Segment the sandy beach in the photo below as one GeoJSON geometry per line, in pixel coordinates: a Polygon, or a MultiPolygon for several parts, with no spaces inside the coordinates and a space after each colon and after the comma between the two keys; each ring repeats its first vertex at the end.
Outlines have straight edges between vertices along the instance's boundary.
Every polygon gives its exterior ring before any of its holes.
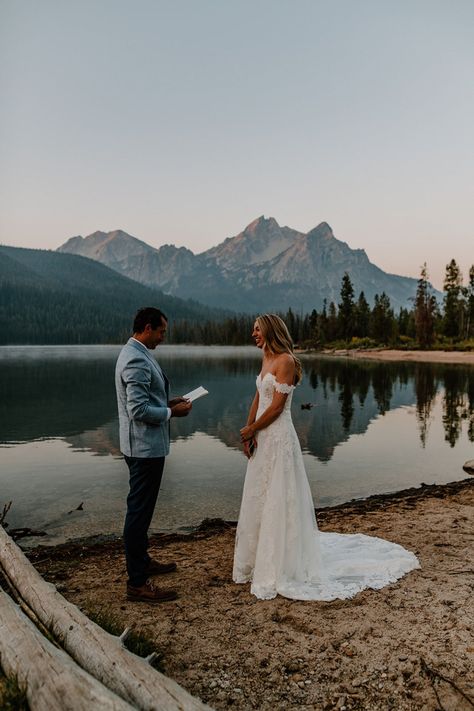
{"type": "Polygon", "coordinates": [[[235,524],[210,521],[192,535],[162,535],[152,538],[152,554],[161,560],[177,560],[179,571],[158,581],[179,589],[179,600],[156,606],[125,601],[125,572],[120,540],[95,542],[85,541],[53,548],[39,547],[27,553],[40,572],[57,585],[66,597],[88,612],[108,611],[127,624],[152,635],[164,656],[164,672],[216,709],[331,709],[463,711],[474,707],[474,478],[441,486],[426,486],[392,495],[377,496],[317,512],[320,529],[344,532],[359,532],[390,539],[417,553],[422,567],[380,591],[364,591],[351,600],[329,602],[296,602],[279,597],[269,601],[258,601],[249,593],[249,586],[232,584],[231,574],[235,524]]]}
{"type": "Polygon", "coordinates": [[[421,362],[474,365],[474,352],[460,351],[424,351],[408,350],[382,349],[361,350],[355,349],[323,351],[322,355],[329,355],[339,357],[347,357],[357,359],[364,359],[388,361],[404,361],[421,362]]]}

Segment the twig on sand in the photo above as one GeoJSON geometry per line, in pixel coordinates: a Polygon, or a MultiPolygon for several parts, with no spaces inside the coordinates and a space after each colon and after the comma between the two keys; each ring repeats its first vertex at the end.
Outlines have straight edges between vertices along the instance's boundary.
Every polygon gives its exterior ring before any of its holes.
{"type": "MultiPolygon", "coordinates": [[[[22,528],[9,529],[9,534],[12,539],[16,541],[21,538],[29,537],[34,536],[43,536],[47,535],[45,531],[40,531],[27,527],[20,527],[22,528]]],[[[0,513],[0,525],[6,530],[9,525],[6,521],[6,518],[10,510],[12,505],[12,501],[4,504],[2,513],[0,513]]]]}
{"type": "Polygon", "coordinates": [[[421,667],[424,673],[426,674],[430,681],[437,699],[441,711],[447,711],[442,705],[434,682],[437,679],[441,680],[448,684],[457,692],[474,708],[474,700],[463,691],[455,682],[438,671],[428,666],[423,658],[421,658],[421,667]]]}
{"type": "Polygon", "coordinates": [[[12,505],[12,501],[11,501],[6,504],[4,504],[2,513],[0,515],[0,525],[4,527],[5,528],[9,525],[5,523],[5,521],[6,517],[12,505]]]}

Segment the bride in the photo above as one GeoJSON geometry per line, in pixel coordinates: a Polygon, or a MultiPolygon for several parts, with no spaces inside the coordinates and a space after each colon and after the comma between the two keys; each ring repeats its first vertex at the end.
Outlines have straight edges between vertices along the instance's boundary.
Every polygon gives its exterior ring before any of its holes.
{"type": "Polygon", "coordinates": [[[374,537],[361,534],[342,534],[318,531],[311,493],[305,470],[301,449],[291,418],[291,402],[294,389],[302,377],[302,366],[293,353],[293,344],[284,321],[276,315],[266,314],[256,318],[252,335],[258,348],[263,350],[262,369],[256,380],[257,390],[248,415],[247,424],[240,431],[248,464],[236,536],[233,572],[233,580],[237,583],[251,582],[251,593],[261,599],[270,599],[279,594],[288,598],[304,600],[328,600],[349,598],[366,588],[379,589],[420,566],[416,556],[399,545],[374,537]]]}

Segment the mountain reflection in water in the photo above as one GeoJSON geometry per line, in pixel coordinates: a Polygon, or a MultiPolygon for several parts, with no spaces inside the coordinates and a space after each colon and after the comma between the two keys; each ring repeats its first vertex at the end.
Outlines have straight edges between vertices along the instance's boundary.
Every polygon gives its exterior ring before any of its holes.
{"type": "MultiPolygon", "coordinates": [[[[474,368],[420,363],[388,363],[303,356],[304,378],[293,395],[293,418],[303,451],[306,470],[317,507],[428,483],[442,483],[466,477],[461,465],[474,457],[474,368]],[[308,402],[314,407],[302,409],[308,402]]],[[[47,530],[49,543],[97,533],[120,533],[127,490],[127,469],[120,455],[114,381],[114,368],[120,346],[69,347],[0,347],[0,505],[13,500],[8,520],[11,526],[29,526],[47,530]],[[74,511],[82,501],[84,510],[74,511]]],[[[173,443],[153,523],[155,529],[173,530],[197,525],[205,516],[237,519],[246,463],[240,448],[239,431],[246,419],[262,357],[256,348],[161,346],[155,353],[171,381],[173,395],[181,394],[203,384],[210,394],[196,402],[189,417],[171,421],[173,443]]]]}
{"type": "MultiPolygon", "coordinates": [[[[321,461],[330,461],[336,447],[354,434],[363,434],[375,418],[397,408],[415,405],[420,445],[426,446],[435,398],[442,393],[442,419],[445,439],[453,448],[459,439],[464,425],[468,440],[474,443],[474,368],[435,364],[366,362],[303,357],[304,379],[293,396],[293,417],[303,450],[321,461]],[[300,409],[305,402],[315,406],[308,410],[300,409]]],[[[94,358],[93,350],[89,357],[73,359],[29,358],[23,360],[3,357],[1,361],[0,444],[5,445],[62,437],[75,448],[103,455],[119,455],[118,428],[114,384],[114,363],[118,348],[110,348],[109,357],[94,358]]],[[[240,448],[239,430],[243,426],[255,389],[255,379],[261,363],[252,351],[233,358],[196,356],[190,347],[169,347],[156,353],[170,380],[173,394],[181,394],[202,383],[211,394],[198,401],[189,417],[172,421],[172,440],[185,439],[197,432],[205,432],[232,448],[240,448]]]]}

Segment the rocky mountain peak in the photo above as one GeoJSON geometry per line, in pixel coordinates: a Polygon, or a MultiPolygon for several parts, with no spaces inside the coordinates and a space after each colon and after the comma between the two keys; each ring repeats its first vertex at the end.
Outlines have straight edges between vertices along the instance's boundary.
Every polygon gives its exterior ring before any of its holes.
{"type": "Polygon", "coordinates": [[[220,267],[233,270],[252,265],[267,262],[283,252],[293,244],[301,234],[286,227],[282,229],[273,217],[267,218],[260,216],[254,220],[239,234],[226,240],[218,246],[207,251],[205,255],[214,259],[220,267]]]}
{"type": "Polygon", "coordinates": [[[326,240],[335,239],[332,229],[327,222],[321,222],[315,227],[306,234],[310,238],[317,238],[326,240]]]}
{"type": "Polygon", "coordinates": [[[262,215],[254,220],[243,230],[242,235],[253,235],[257,236],[263,232],[266,232],[274,230],[280,230],[280,227],[277,222],[273,217],[266,218],[262,215]]]}

